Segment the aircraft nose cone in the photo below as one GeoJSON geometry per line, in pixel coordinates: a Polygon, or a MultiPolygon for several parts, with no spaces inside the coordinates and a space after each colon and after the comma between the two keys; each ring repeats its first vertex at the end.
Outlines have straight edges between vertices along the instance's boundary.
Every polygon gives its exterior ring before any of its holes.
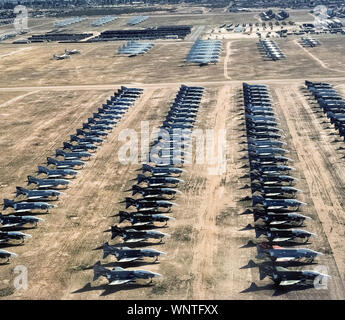
{"type": "Polygon", "coordinates": [[[153,273],[153,277],[156,278],[162,277],[162,275],[158,273],[153,273]]]}

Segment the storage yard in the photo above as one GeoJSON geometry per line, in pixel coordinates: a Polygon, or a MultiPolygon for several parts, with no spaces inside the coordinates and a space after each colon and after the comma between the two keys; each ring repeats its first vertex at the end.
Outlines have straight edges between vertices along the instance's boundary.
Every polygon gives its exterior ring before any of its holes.
{"type": "MultiPolygon", "coordinates": [[[[4,299],[235,299],[321,299],[345,299],[345,169],[344,112],[345,86],[344,36],[331,34],[313,35],[307,38],[323,45],[313,46],[302,42],[302,36],[277,37],[264,51],[257,36],[231,32],[228,37],[210,38],[210,30],[226,25],[260,22],[259,12],[249,13],[168,15],[126,16],[109,16],[63,19],[57,24],[65,28],[50,34],[57,21],[40,19],[29,33],[16,38],[39,39],[33,43],[15,44],[10,39],[0,42],[0,64],[4,76],[0,78],[0,191],[5,207],[1,207],[0,254],[4,261],[0,266],[0,296],[4,299]],[[118,157],[126,140],[120,139],[124,129],[133,129],[142,138],[142,121],[149,121],[150,130],[162,128],[170,132],[174,129],[226,130],[226,159],[223,170],[217,172],[214,163],[198,163],[194,153],[192,163],[169,163],[163,166],[150,162],[148,168],[139,163],[121,163],[118,157]],[[17,290],[13,285],[17,265],[25,266],[29,272],[27,290],[17,290]],[[300,270],[310,270],[322,274],[308,274],[312,283],[316,278],[327,287],[297,286],[307,276],[300,270]],[[51,56],[64,50],[80,52],[71,59],[55,60],[51,56]],[[294,249],[294,256],[284,253],[281,261],[272,258],[280,248],[294,249]],[[56,193],[47,193],[46,185],[60,179],[53,187],[56,193]],[[26,226],[14,230],[4,225],[15,222],[26,226]],[[272,59],[272,54],[279,56],[282,51],[284,59],[272,59]],[[24,243],[11,243],[15,236],[24,243]],[[282,267],[296,272],[288,274],[282,267]],[[293,229],[303,230],[297,236],[293,229]],[[177,20],[180,27],[172,27],[177,20]]],[[[309,23],[313,18],[307,11],[289,11],[288,19],[300,23],[309,23]]],[[[180,159],[187,157],[188,133],[179,144],[180,159]]],[[[172,161],[171,140],[161,137],[172,161]]],[[[150,136],[150,150],[159,141],[150,136]]]]}

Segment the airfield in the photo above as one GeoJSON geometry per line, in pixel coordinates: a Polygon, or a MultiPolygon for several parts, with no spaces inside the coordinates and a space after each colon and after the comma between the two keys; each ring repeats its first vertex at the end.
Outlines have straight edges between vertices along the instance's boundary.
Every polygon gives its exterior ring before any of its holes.
{"type": "MultiPolygon", "coordinates": [[[[0,117],[0,196],[11,200],[16,186],[25,186],[27,177],[62,145],[121,85],[145,89],[143,95],[115,128],[58,202],[58,207],[42,217],[45,221],[35,229],[26,230],[32,237],[22,246],[8,247],[19,256],[0,268],[0,296],[4,299],[290,299],[345,299],[345,215],[345,146],[343,141],[307,94],[304,84],[305,79],[330,82],[345,97],[345,35],[326,35],[314,36],[323,44],[315,48],[304,48],[297,43],[298,36],[274,39],[288,58],[273,62],[258,53],[257,37],[233,33],[225,38],[218,63],[202,66],[187,64],[184,60],[195,40],[223,23],[247,23],[260,21],[258,13],[219,14],[190,14],[151,15],[140,27],[176,24],[193,24],[192,33],[184,40],[155,40],[155,46],[146,54],[130,58],[118,55],[117,51],[124,41],[89,43],[35,43],[16,45],[5,41],[0,44],[0,117]],[[161,124],[181,84],[203,86],[205,90],[198,114],[197,127],[203,129],[226,129],[226,174],[208,175],[209,165],[193,164],[187,167],[180,190],[184,193],[177,198],[178,205],[173,212],[174,219],[164,231],[172,235],[162,244],[149,246],[168,253],[156,264],[138,262],[129,266],[153,271],[164,275],[152,285],[108,286],[104,278],[92,283],[92,267],[99,259],[107,268],[119,265],[112,256],[103,260],[101,247],[107,240],[111,244],[109,228],[118,222],[117,212],[125,208],[120,202],[126,197],[141,164],[120,164],[117,155],[123,143],[117,140],[121,130],[129,128],[140,132],[141,121],[149,121],[151,130],[161,124]],[[281,123],[298,181],[296,187],[304,192],[298,198],[308,204],[301,212],[313,218],[306,228],[317,235],[307,247],[325,253],[318,261],[332,277],[327,289],[277,290],[269,279],[260,280],[256,262],[255,232],[248,225],[253,223],[252,216],[244,213],[251,205],[250,190],[244,187],[249,184],[243,104],[241,90],[243,82],[267,85],[281,123]],[[14,267],[23,264],[28,270],[28,290],[14,290],[14,267]],[[53,54],[63,53],[65,49],[79,49],[82,53],[65,60],[52,60],[53,54]]],[[[90,27],[90,19],[68,27],[66,32],[99,32],[106,29],[125,28],[124,17],[101,27],[90,27]]],[[[50,31],[55,19],[29,19],[30,34],[50,31]]],[[[290,19],[299,23],[314,21],[308,11],[291,12],[290,19]]],[[[317,264],[304,267],[313,269],[317,264]]]]}

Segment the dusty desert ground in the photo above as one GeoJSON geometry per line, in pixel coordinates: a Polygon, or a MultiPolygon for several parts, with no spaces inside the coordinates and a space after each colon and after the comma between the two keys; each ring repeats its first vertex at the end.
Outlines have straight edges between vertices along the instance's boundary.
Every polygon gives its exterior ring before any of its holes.
{"type": "MultiPolygon", "coordinates": [[[[0,117],[0,194],[2,198],[13,198],[16,185],[25,186],[27,174],[34,174],[37,166],[44,163],[94,111],[122,85],[141,87],[145,92],[112,132],[97,153],[87,164],[51,212],[41,217],[46,220],[36,229],[25,230],[33,236],[22,246],[8,248],[19,255],[9,264],[0,266],[0,296],[4,299],[294,299],[344,299],[345,263],[344,224],[345,194],[344,145],[303,88],[304,79],[330,81],[345,95],[345,74],[342,69],[345,59],[342,53],[345,37],[323,36],[320,48],[304,49],[297,44],[294,37],[276,41],[289,58],[276,62],[268,61],[258,54],[257,39],[248,39],[245,35],[239,38],[223,41],[223,50],[218,64],[203,67],[188,65],[183,61],[193,41],[157,41],[155,46],[148,54],[133,58],[122,57],[115,54],[121,42],[89,44],[44,44],[14,45],[7,43],[0,44],[0,117]],[[102,260],[101,246],[107,241],[112,244],[118,243],[118,239],[110,240],[109,227],[118,223],[117,213],[125,207],[120,202],[127,196],[140,164],[121,165],[117,157],[123,143],[118,140],[120,130],[130,128],[140,133],[140,122],[148,119],[151,129],[160,126],[181,84],[197,84],[206,88],[198,116],[197,127],[203,129],[227,129],[227,158],[225,174],[217,175],[208,174],[212,165],[194,163],[186,167],[187,172],[181,178],[186,182],[179,187],[183,194],[174,201],[180,205],[173,210],[174,219],[164,231],[172,235],[164,244],[150,246],[169,253],[155,265],[146,262],[129,265],[161,273],[164,277],[150,286],[137,285],[109,288],[103,278],[92,283],[92,267],[99,259],[107,268],[119,265],[112,256],[102,260]],[[318,261],[332,276],[327,290],[277,290],[268,279],[260,281],[256,258],[255,233],[248,225],[253,223],[253,216],[243,213],[252,205],[247,199],[251,192],[244,187],[249,183],[245,144],[241,87],[243,81],[268,84],[276,112],[281,122],[299,182],[297,187],[305,192],[299,198],[309,204],[303,211],[314,219],[305,228],[318,234],[307,247],[326,253],[318,261]],[[14,290],[14,267],[24,265],[28,270],[28,290],[14,290]],[[62,53],[65,48],[82,49],[82,54],[65,61],[51,60],[53,53],[62,53]]],[[[203,21],[198,15],[181,17],[152,17],[152,24],[173,20],[198,26],[220,24],[222,15],[210,16],[203,21]]],[[[81,24],[73,28],[87,31],[81,24]]],[[[306,17],[306,13],[295,13],[299,17],[306,17]]],[[[121,28],[121,19],[115,22],[121,28]]]]}

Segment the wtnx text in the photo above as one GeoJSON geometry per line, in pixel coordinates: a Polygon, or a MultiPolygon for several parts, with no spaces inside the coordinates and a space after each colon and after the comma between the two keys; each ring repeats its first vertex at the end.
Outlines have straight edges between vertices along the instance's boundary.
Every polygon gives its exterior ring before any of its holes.
{"type": "Polygon", "coordinates": [[[136,304],[133,306],[128,307],[127,314],[130,315],[142,315],[153,316],[157,318],[161,315],[166,315],[164,314],[171,315],[218,315],[218,305],[188,304],[185,305],[181,304],[173,304],[168,307],[154,306],[139,306],[136,304]]]}

